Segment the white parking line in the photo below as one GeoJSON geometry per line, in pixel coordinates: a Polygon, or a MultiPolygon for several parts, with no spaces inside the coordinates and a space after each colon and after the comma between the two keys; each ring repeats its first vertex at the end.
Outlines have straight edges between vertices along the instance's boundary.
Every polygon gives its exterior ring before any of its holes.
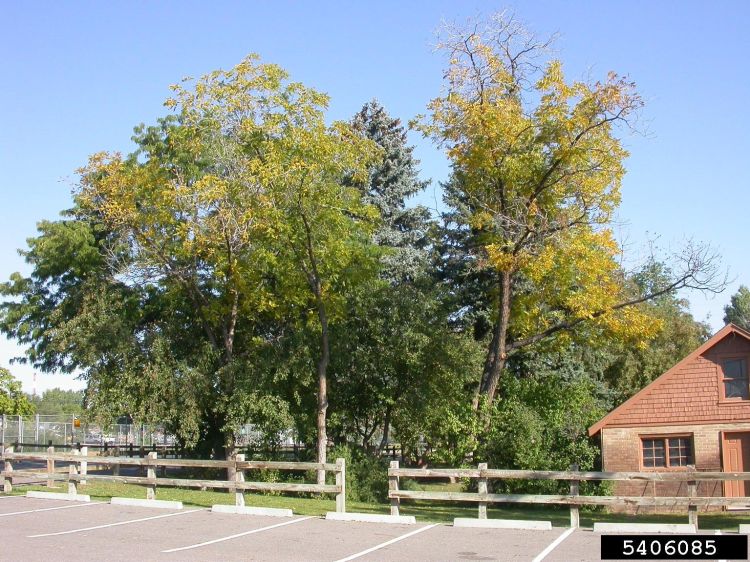
{"type": "Polygon", "coordinates": [[[93,505],[101,505],[106,502],[92,502],[90,503],[80,503],[73,505],[68,505],[55,507],[34,509],[15,512],[7,513],[0,513],[0,517],[6,517],[8,516],[24,514],[40,512],[63,509],[67,509],[90,506],[93,505]]]}
{"type": "Polygon", "coordinates": [[[197,510],[184,511],[173,513],[130,520],[76,529],[64,531],[32,535],[31,535],[26,538],[37,538],[42,537],[64,535],[93,530],[130,524],[151,520],[188,514],[200,511],[206,511],[202,509],[195,509],[197,510]]]}
{"type": "Polygon", "coordinates": [[[272,525],[233,535],[199,543],[192,545],[165,550],[161,553],[169,553],[192,549],[230,540],[244,536],[253,534],[283,526],[294,524],[316,517],[314,516],[308,516],[294,520],[272,525]]]}
{"type": "Polygon", "coordinates": [[[24,496],[10,495],[0,495],[0,499],[15,498],[23,497],[24,496]]]}
{"type": "Polygon", "coordinates": [[[577,529],[572,527],[563,533],[548,546],[537,556],[531,562],[540,562],[556,548],[560,544],[577,529]]]}
{"type": "Polygon", "coordinates": [[[360,552],[339,560],[335,562],[347,562],[365,555],[395,543],[432,528],[438,526],[438,524],[431,524],[400,536],[360,552]]]}

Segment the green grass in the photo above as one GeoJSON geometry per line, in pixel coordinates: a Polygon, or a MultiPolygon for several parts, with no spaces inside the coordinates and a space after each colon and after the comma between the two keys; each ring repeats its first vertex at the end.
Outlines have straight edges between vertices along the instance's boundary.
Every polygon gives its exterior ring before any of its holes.
{"type": "MultiPolygon", "coordinates": [[[[245,493],[246,505],[261,507],[287,508],[293,510],[295,514],[321,516],[327,512],[335,510],[335,502],[332,497],[306,497],[245,493]]],[[[420,522],[451,523],[455,517],[477,517],[477,507],[455,503],[406,501],[401,504],[401,514],[415,516],[420,522]]],[[[569,523],[569,510],[564,507],[510,505],[489,507],[488,518],[535,520],[550,520],[554,526],[566,527],[569,523]]],[[[230,493],[166,487],[157,488],[157,499],[181,501],[188,507],[209,507],[215,504],[234,504],[234,495],[230,493]]],[[[582,510],[580,518],[581,527],[592,527],[594,522],[628,522],[687,523],[687,514],[665,514],[631,515],[582,510]]],[[[107,500],[112,497],[146,498],[145,487],[136,485],[109,483],[90,483],[79,487],[79,492],[89,494],[94,500],[107,500]]],[[[698,515],[700,528],[735,530],[740,523],[750,523],[750,513],[718,512],[698,515]]],[[[390,513],[389,504],[351,502],[347,501],[347,511],[369,513],[390,513]]],[[[29,490],[54,491],[42,486],[19,486],[14,488],[13,494],[22,494],[29,490]]],[[[454,492],[460,490],[460,484],[452,485],[424,485],[424,489],[439,487],[445,492],[449,486],[454,492]]],[[[61,485],[57,491],[66,491],[61,485]]]]}

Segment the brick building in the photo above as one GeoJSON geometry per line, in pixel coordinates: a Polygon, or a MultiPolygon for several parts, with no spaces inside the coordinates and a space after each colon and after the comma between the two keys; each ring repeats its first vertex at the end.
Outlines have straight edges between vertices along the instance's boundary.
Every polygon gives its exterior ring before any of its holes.
{"type": "MultiPolygon", "coordinates": [[[[686,470],[688,465],[695,465],[697,471],[750,471],[750,388],[748,374],[750,359],[750,333],[730,323],[688,356],[589,428],[589,436],[600,436],[603,471],[667,471],[686,470]]],[[[631,496],[687,496],[686,484],[674,482],[644,482],[625,481],[614,483],[614,495],[631,496]]],[[[698,496],[750,496],[750,482],[736,481],[732,482],[700,482],[698,496]]]]}

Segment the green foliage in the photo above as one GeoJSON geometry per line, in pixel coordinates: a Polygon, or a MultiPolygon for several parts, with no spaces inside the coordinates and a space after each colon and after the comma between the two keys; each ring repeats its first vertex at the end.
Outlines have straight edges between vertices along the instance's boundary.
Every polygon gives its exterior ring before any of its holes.
{"type": "Polygon", "coordinates": [[[370,454],[360,447],[347,445],[340,445],[333,448],[330,454],[330,459],[342,458],[346,461],[346,497],[348,501],[380,503],[387,501],[388,481],[387,473],[388,462],[370,454]]]}
{"type": "Polygon", "coordinates": [[[334,351],[331,372],[335,376],[332,394],[332,428],[342,440],[354,441],[366,448],[375,449],[385,445],[381,438],[391,436],[415,454],[424,438],[434,442],[434,449],[442,451],[442,441],[455,448],[451,454],[459,456],[468,450],[466,443],[460,443],[461,428],[454,425],[470,395],[471,369],[477,367],[480,348],[470,337],[453,331],[445,320],[445,313],[434,291],[410,285],[379,285],[353,295],[350,299],[346,317],[333,328],[334,351]]]}
{"type": "MultiPolygon", "coordinates": [[[[567,380],[559,375],[551,372],[540,376],[519,379],[507,376],[503,380],[504,399],[492,407],[489,429],[481,445],[481,456],[491,467],[545,470],[568,470],[572,463],[577,463],[582,471],[594,469],[598,455],[598,448],[589,441],[586,429],[606,412],[596,396],[596,387],[589,378],[579,377],[567,380]]],[[[541,491],[556,487],[558,483],[542,482],[507,481],[507,489],[517,491],[541,491]]]]}
{"type": "MultiPolygon", "coordinates": [[[[710,328],[707,324],[695,321],[688,309],[688,301],[680,298],[673,292],[668,292],[641,305],[647,314],[659,321],[659,328],[647,345],[626,345],[616,340],[598,344],[605,347],[613,357],[611,365],[605,370],[604,377],[616,395],[616,402],[619,403],[641,389],[681,360],[710,337],[710,328]]],[[[651,261],[630,279],[637,287],[636,292],[646,293],[653,292],[659,287],[667,285],[672,275],[665,264],[651,261]]]]}
{"type": "Polygon", "coordinates": [[[41,396],[31,396],[30,401],[34,406],[36,414],[43,415],[71,415],[80,416],[83,411],[84,391],[63,390],[56,388],[44,391],[41,396]]]}
{"type": "Polygon", "coordinates": [[[747,330],[750,330],[750,289],[741,284],[737,293],[732,295],[730,304],[724,307],[725,316],[724,319],[725,324],[733,323],[747,330]]]}
{"type": "Polygon", "coordinates": [[[7,369],[0,367],[0,414],[17,415],[29,415],[35,412],[33,405],[22,391],[21,383],[15,379],[7,369]]]}
{"type": "MultiPolygon", "coordinates": [[[[74,206],[60,222],[43,222],[24,255],[33,272],[27,279],[15,273],[0,289],[6,300],[0,310],[0,330],[27,345],[26,359],[42,370],[81,370],[88,382],[91,411],[102,421],[126,413],[141,421],[164,420],[183,444],[219,454],[232,443],[241,424],[255,420],[271,437],[286,420],[267,365],[260,362],[286,329],[313,330],[321,306],[334,318],[348,288],[375,273],[376,255],[369,247],[375,213],[358,190],[379,150],[344,123],[325,124],[327,96],[290,79],[284,70],[251,56],[229,71],[216,71],[191,84],[177,85],[166,106],[175,111],[152,126],[137,126],[133,139],[138,149],[126,158],[114,153],[96,153],[81,170],[74,206]]],[[[305,393],[315,393],[315,386],[306,384],[305,393]]]]}

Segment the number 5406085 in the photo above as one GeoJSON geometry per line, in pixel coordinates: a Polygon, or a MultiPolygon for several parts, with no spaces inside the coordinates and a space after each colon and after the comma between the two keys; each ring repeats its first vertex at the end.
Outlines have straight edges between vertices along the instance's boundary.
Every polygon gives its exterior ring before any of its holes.
{"type": "Polygon", "coordinates": [[[650,555],[655,556],[663,554],[669,557],[677,555],[682,556],[691,555],[698,556],[705,555],[710,556],[715,555],[717,551],[715,539],[676,540],[672,539],[662,540],[651,538],[642,540],[624,540],[622,554],[628,557],[635,556],[640,556],[645,557],[650,555]]]}

